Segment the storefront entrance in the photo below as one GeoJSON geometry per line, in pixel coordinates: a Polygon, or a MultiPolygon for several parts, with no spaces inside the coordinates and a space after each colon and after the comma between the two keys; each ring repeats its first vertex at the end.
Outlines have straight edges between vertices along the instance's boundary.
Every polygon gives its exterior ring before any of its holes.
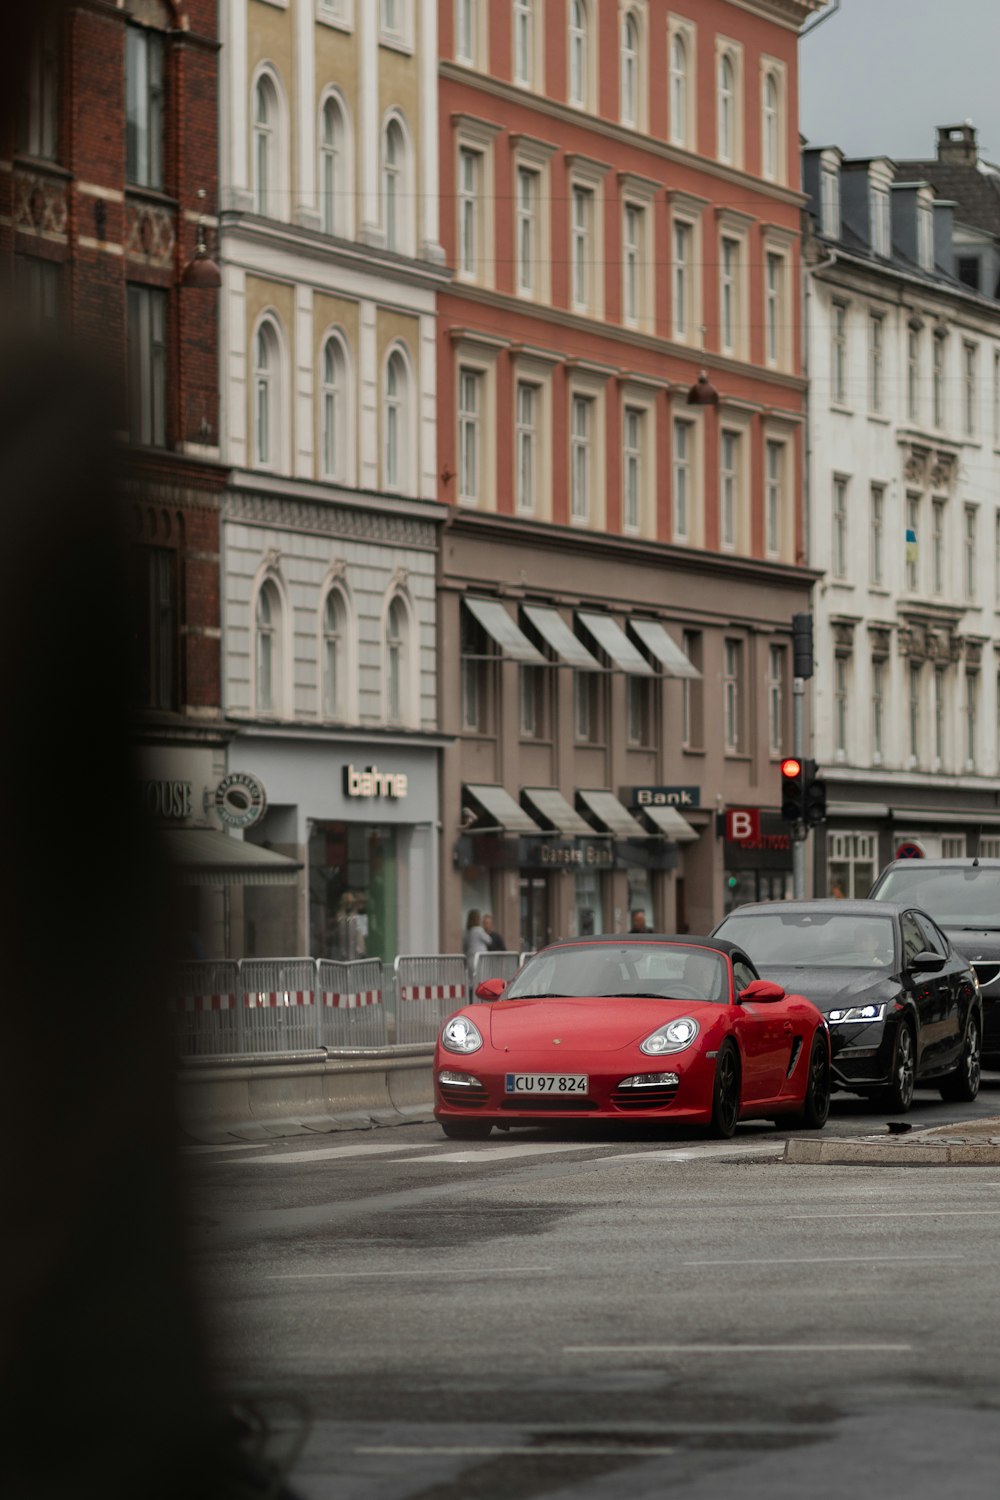
{"type": "Polygon", "coordinates": [[[550,936],[548,876],[522,872],[520,879],[520,930],[522,951],[533,951],[545,945],[550,936]]]}
{"type": "Polygon", "coordinates": [[[394,827],[342,822],[312,822],[309,834],[309,892],[311,947],[313,956],[348,961],[371,956],[390,962],[397,954],[398,902],[397,831],[394,827]]]}

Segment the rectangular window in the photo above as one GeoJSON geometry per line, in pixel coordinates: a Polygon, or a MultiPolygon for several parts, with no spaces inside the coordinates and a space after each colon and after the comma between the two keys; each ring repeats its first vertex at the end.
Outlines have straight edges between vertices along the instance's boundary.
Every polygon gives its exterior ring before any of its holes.
{"type": "Polygon", "coordinates": [[[740,245],[739,240],[723,237],[721,246],[720,295],[720,340],[722,349],[726,352],[733,352],[736,347],[739,287],[738,289],[740,245]]]}
{"type": "Polygon", "coordinates": [[[651,706],[653,682],[650,678],[630,676],[626,680],[626,704],[627,738],[629,745],[637,747],[645,747],[651,743],[652,710],[651,706]]]}
{"type": "Polygon", "coordinates": [[[880,187],[871,186],[869,190],[869,207],[871,223],[871,246],[875,254],[887,258],[890,252],[890,203],[888,191],[880,187]]]}
{"type": "Polygon", "coordinates": [[[726,751],[731,753],[740,751],[742,741],[741,713],[742,709],[742,641],[727,639],[724,644],[723,705],[724,715],[724,742],[726,751]]]}
{"type": "Polygon", "coordinates": [[[638,531],[640,527],[642,487],[644,411],[626,406],[624,414],[623,453],[623,524],[626,531],[638,531]]]}
{"type": "Polygon", "coordinates": [[[36,26],[21,75],[16,127],[16,146],[18,151],[38,159],[54,161],[58,155],[59,96],[59,16],[55,13],[46,16],[45,12],[36,26]]]}
{"type": "Polygon", "coordinates": [[[847,755],[848,743],[849,663],[846,658],[836,656],[834,664],[835,747],[838,758],[845,759],[847,755]]]}
{"type": "Polygon", "coordinates": [[[641,255],[644,211],[632,204],[626,204],[624,210],[623,239],[623,312],[625,321],[631,324],[637,324],[641,316],[641,300],[642,274],[641,255]]]}
{"type": "Polygon", "coordinates": [[[481,626],[467,610],[463,608],[461,627],[461,678],[462,724],[463,731],[475,734],[490,733],[490,702],[495,660],[491,641],[481,626]]]}
{"type": "Polygon", "coordinates": [[[964,590],[966,600],[973,601],[977,597],[976,578],[976,563],[978,516],[977,508],[973,506],[966,506],[964,515],[965,525],[964,550],[964,590]]]}
{"type": "Polygon", "coordinates": [[[942,499],[933,499],[932,504],[931,565],[932,581],[932,590],[935,595],[944,593],[945,579],[945,530],[946,502],[942,499]]]}
{"type": "Polygon", "coordinates": [[[882,314],[871,314],[869,318],[869,410],[873,413],[881,413],[883,402],[883,346],[884,320],[882,314]]]}
{"type": "Polygon", "coordinates": [[[591,470],[590,455],[591,409],[592,403],[589,398],[573,395],[571,409],[571,513],[573,520],[588,521],[590,517],[590,476],[591,470]]]}
{"type": "Polygon", "coordinates": [[[691,424],[675,418],[673,425],[673,519],[674,541],[690,541],[691,459],[692,439],[691,424]]]}
{"type": "Polygon", "coordinates": [[[519,293],[530,295],[536,290],[537,264],[537,214],[539,173],[523,167],[517,167],[517,282],[519,293]]]}
{"type": "Polygon", "coordinates": [[[476,57],[475,14],[476,0],[456,0],[456,59],[470,65],[475,63],[476,57]]]}
{"type": "Polygon", "coordinates": [[[459,273],[467,277],[475,277],[477,273],[481,168],[482,160],[480,153],[463,147],[459,152],[458,232],[459,248],[459,273]]]}
{"type": "Polygon", "coordinates": [[[720,488],[720,541],[723,548],[730,550],[735,549],[737,541],[738,487],[739,483],[739,434],[724,429],[721,436],[720,488]]]}
{"type": "Polygon", "coordinates": [[[574,674],[574,698],[576,739],[581,742],[594,744],[600,742],[601,730],[601,717],[600,713],[602,674],[597,672],[577,670],[574,674]]]}
{"type": "Polygon", "coordinates": [[[832,548],[832,569],[834,577],[846,580],[848,563],[848,481],[841,477],[835,477],[833,483],[832,548]]]}
{"type": "Polygon", "coordinates": [[[675,220],[673,232],[673,329],[675,338],[686,339],[690,336],[691,258],[692,230],[691,225],[675,220]]]}
{"type": "Polygon", "coordinates": [[[126,110],[126,176],[129,183],[156,189],[163,188],[164,83],[163,38],[159,33],[130,25],[126,27],[125,64],[126,110]]]}
{"type": "Polygon", "coordinates": [[[833,402],[839,405],[846,405],[847,320],[847,305],[836,301],[832,305],[831,383],[831,394],[833,402]]]}
{"type": "Polygon", "coordinates": [[[766,325],[765,333],[766,347],[766,358],[771,365],[778,364],[781,355],[785,264],[783,257],[774,253],[768,253],[766,259],[766,307],[765,311],[766,325]]]}
{"type": "Polygon", "coordinates": [[[520,734],[523,739],[540,739],[545,737],[545,692],[549,669],[541,666],[524,665],[520,666],[520,734]]]}
{"type": "MultiPolygon", "coordinates": [[[[683,679],[682,694],[682,744],[685,749],[701,748],[703,741],[703,678],[694,679],[688,678],[683,679]]],[[[682,647],[685,655],[698,671],[702,671],[703,649],[703,632],[687,630],[682,633],[682,647]]]]}
{"type": "Polygon", "coordinates": [[[995,603],[1000,607],[1000,509],[994,513],[994,591],[995,603]]]}
{"type": "Polygon", "coordinates": [[[575,186],[572,190],[572,298],[574,307],[580,310],[588,309],[590,299],[593,210],[593,194],[590,190],[575,186]]]}
{"type": "Polygon", "coordinates": [[[919,363],[920,349],[919,330],[909,327],[907,341],[907,412],[910,419],[916,421],[919,417],[919,363]]]}
{"type": "Polygon", "coordinates": [[[535,508],[535,475],[537,451],[537,435],[536,426],[539,395],[537,387],[527,382],[517,381],[516,413],[517,506],[519,513],[532,514],[535,508]]]}
{"type": "Polygon", "coordinates": [[[514,11],[514,78],[516,83],[523,87],[531,87],[534,79],[534,46],[532,0],[515,0],[514,11]]]}
{"type": "Polygon", "coordinates": [[[884,752],[885,692],[885,662],[880,657],[872,660],[872,674],[871,679],[872,687],[871,710],[872,736],[872,756],[874,764],[881,764],[884,752]]]}
{"type": "Polygon", "coordinates": [[[934,700],[933,704],[934,720],[934,753],[936,766],[941,767],[945,758],[945,701],[946,693],[945,670],[939,666],[934,668],[934,700]]]}
{"type": "Polygon", "coordinates": [[[765,545],[768,556],[775,557],[780,556],[784,508],[782,490],[782,475],[784,459],[784,444],[767,440],[766,447],[765,499],[765,545]]]}
{"type": "Polygon", "coordinates": [[[920,733],[921,729],[920,716],[922,667],[911,662],[908,672],[908,725],[909,757],[912,764],[918,764],[920,757],[920,733]]]}
{"type": "Polygon", "coordinates": [[[933,342],[932,393],[933,421],[935,427],[940,428],[944,425],[945,402],[944,381],[946,342],[946,334],[935,332],[933,342]]]}
{"type": "Polygon", "coordinates": [[[963,346],[963,386],[964,428],[966,436],[974,436],[977,428],[976,420],[977,392],[977,346],[966,342],[963,346]]]}
{"type": "Polygon", "coordinates": [[[870,580],[872,584],[882,586],[884,579],[884,534],[885,486],[880,484],[872,484],[870,492],[870,580]]]}
{"type": "Polygon", "coordinates": [[[978,673],[967,670],[965,677],[965,755],[966,769],[975,769],[977,765],[977,749],[978,673]]]}
{"type": "Polygon", "coordinates": [[[60,263],[42,259],[36,256],[14,255],[16,302],[21,316],[36,330],[51,329],[60,319],[62,308],[62,268],[60,263]]]}
{"type": "Polygon", "coordinates": [[[166,339],[167,293],[163,290],[129,284],[127,291],[127,340],[129,395],[129,429],[131,441],[142,445],[161,447],[166,444],[166,380],[167,352],[166,339]]]}
{"type": "Polygon", "coordinates": [[[928,202],[918,203],[917,218],[918,263],[924,270],[932,271],[934,267],[934,243],[933,208],[928,202]]]}
{"type": "Polygon", "coordinates": [[[823,235],[833,239],[839,239],[841,231],[840,200],[840,178],[838,170],[832,167],[824,167],[821,176],[821,218],[823,235]]]}
{"type": "Polygon", "coordinates": [[[906,500],[905,570],[906,590],[911,593],[917,592],[920,580],[919,555],[920,523],[920,497],[910,494],[906,500]]]}
{"type": "Polygon", "coordinates": [[[173,550],[162,548],[136,547],[131,555],[134,625],[136,689],[140,706],[163,709],[176,709],[179,703],[177,636],[177,558],[173,550]]]}
{"type": "Polygon", "coordinates": [[[465,503],[479,504],[481,482],[480,469],[480,393],[481,377],[477,371],[461,368],[459,374],[459,426],[460,500],[465,503]]]}
{"type": "Polygon", "coordinates": [[[771,645],[769,649],[768,698],[769,740],[770,755],[779,756],[783,753],[785,740],[785,685],[787,652],[785,647],[778,645],[771,645]]]}

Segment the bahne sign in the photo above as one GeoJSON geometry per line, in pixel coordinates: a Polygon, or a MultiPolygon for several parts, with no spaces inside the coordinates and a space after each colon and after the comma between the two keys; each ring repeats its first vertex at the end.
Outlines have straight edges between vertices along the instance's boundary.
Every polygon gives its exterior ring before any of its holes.
{"type": "Polygon", "coordinates": [[[376,800],[384,797],[394,801],[405,798],[408,793],[408,776],[402,773],[380,771],[377,766],[372,765],[362,769],[355,769],[352,764],[343,767],[343,786],[344,794],[347,798],[376,800]]]}

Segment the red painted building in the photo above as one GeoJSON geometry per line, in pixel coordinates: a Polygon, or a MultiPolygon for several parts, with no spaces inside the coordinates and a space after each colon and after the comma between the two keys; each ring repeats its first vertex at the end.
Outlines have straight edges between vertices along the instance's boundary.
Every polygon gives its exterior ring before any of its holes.
{"type": "Polygon", "coordinates": [[[140,737],[146,748],[151,805],[178,825],[203,823],[203,795],[223,761],[220,709],[219,510],[225,475],[218,461],[218,277],[207,250],[214,241],[217,188],[217,37],[215,0],[135,0],[119,5],[85,1],[37,5],[15,116],[0,150],[0,276],[28,324],[74,341],[108,373],[118,396],[118,427],[126,443],[124,484],[136,604],[135,665],[140,737]]]}
{"type": "Polygon", "coordinates": [[[804,383],[800,360],[797,32],[819,0],[704,0],[680,13],[664,0],[515,0],[510,5],[440,0],[441,233],[454,280],[438,301],[439,496],[455,505],[440,561],[442,728],[457,735],[445,776],[444,918],[457,933],[470,908],[490,907],[510,946],[532,947],[547,937],[626,929],[638,908],[656,929],[707,929],[733,896],[782,894],[790,880],[790,850],[764,856],[726,843],[715,813],[732,806],[775,809],[779,758],[791,745],[790,615],[809,606],[802,509],[804,383]]]}

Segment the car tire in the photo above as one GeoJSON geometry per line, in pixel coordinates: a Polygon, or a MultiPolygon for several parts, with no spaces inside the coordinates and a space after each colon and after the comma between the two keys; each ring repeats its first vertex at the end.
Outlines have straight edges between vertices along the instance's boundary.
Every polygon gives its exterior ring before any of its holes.
{"type": "Polygon", "coordinates": [[[720,1049],[717,1060],[712,1100],[711,1136],[722,1139],[729,1139],[734,1135],[740,1112],[740,1096],[741,1074],[739,1054],[734,1042],[727,1040],[720,1049]]]}
{"type": "Polygon", "coordinates": [[[970,1015],[960,1060],[955,1070],[944,1078],[939,1085],[941,1097],[949,1102],[972,1103],[979,1093],[981,1070],[981,1043],[979,1022],[977,1015],[970,1015]]]}
{"type": "Polygon", "coordinates": [[[468,1120],[438,1120],[446,1138],[462,1140],[478,1140],[487,1138],[491,1134],[492,1126],[490,1121],[468,1120]]]}
{"type": "Polygon", "coordinates": [[[814,1037],[810,1053],[803,1108],[786,1119],[793,1128],[814,1130],[823,1128],[829,1116],[832,1087],[829,1047],[823,1034],[818,1031],[814,1037]]]}
{"type": "Polygon", "coordinates": [[[916,1078],[916,1046],[912,1027],[909,1022],[903,1021],[899,1025],[893,1055],[889,1085],[873,1094],[873,1100],[877,1105],[898,1113],[905,1113],[911,1108],[916,1078]]]}

